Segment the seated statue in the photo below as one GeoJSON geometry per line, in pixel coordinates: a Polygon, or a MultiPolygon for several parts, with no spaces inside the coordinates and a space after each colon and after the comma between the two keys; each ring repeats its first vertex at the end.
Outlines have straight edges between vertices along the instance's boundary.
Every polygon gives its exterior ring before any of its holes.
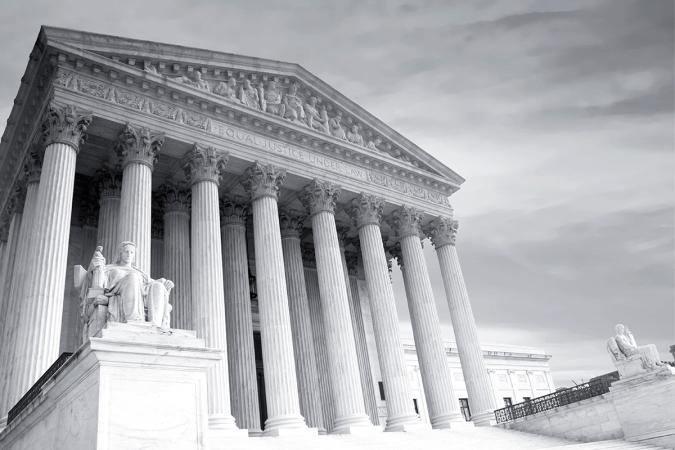
{"type": "Polygon", "coordinates": [[[611,356],[621,378],[638,374],[642,372],[655,370],[662,366],[658,352],[655,345],[651,344],[642,346],[638,346],[630,330],[622,324],[617,324],[615,327],[616,335],[607,341],[607,349],[611,356]]]}
{"type": "Polygon", "coordinates": [[[233,101],[237,101],[236,85],[236,81],[233,77],[229,77],[226,83],[221,81],[216,87],[213,91],[214,94],[222,96],[229,100],[233,101]]]}
{"type": "Polygon", "coordinates": [[[95,335],[109,322],[150,322],[155,326],[165,330],[170,329],[170,314],[172,307],[169,303],[170,290],[175,286],[172,281],[164,279],[154,280],[134,265],[136,247],[134,243],[126,241],[121,243],[116,261],[112,264],[107,264],[102,254],[102,247],[97,247],[88,269],[86,279],[81,288],[83,331],[84,340],[95,335]]]}

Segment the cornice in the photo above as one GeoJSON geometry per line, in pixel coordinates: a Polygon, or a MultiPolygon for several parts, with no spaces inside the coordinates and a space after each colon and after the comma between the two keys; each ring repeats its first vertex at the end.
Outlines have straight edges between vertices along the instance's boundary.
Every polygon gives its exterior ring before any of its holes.
{"type": "MultiPolygon", "coordinates": [[[[232,72],[238,72],[239,78],[245,73],[261,81],[275,77],[286,78],[285,83],[290,85],[294,79],[302,84],[300,92],[307,92],[303,97],[316,96],[330,109],[332,103],[336,111],[342,110],[345,119],[354,119],[373,131],[372,140],[379,134],[385,142],[391,141],[386,151],[396,151],[397,147],[410,154],[421,163],[436,171],[457,187],[463,182],[463,178],[390,127],[382,121],[298,64],[188,47],[52,27],[41,27],[40,38],[51,47],[85,58],[92,58],[96,56],[103,60],[127,61],[117,65],[138,66],[142,70],[146,64],[161,64],[170,68],[170,76],[181,76],[196,69],[205,75],[209,74],[217,81],[226,81],[232,72]]],[[[345,120],[346,127],[350,124],[345,120]]]]}

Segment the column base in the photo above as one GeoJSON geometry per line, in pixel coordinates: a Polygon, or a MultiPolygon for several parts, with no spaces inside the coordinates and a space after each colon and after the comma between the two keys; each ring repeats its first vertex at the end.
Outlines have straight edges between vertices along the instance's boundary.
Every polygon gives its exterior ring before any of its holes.
{"type": "Polygon", "coordinates": [[[375,427],[370,421],[369,416],[362,414],[335,419],[334,423],[334,427],[330,434],[361,434],[368,433],[368,434],[381,431],[380,427],[375,427]]]}
{"type": "Polygon", "coordinates": [[[318,433],[316,428],[308,428],[302,416],[298,415],[288,415],[286,416],[280,416],[269,418],[265,421],[265,428],[262,434],[264,436],[289,436],[312,435],[317,435],[318,433]]]}
{"type": "Polygon", "coordinates": [[[251,437],[259,437],[263,435],[263,431],[259,429],[248,429],[248,436],[251,437]]]}
{"type": "Polygon", "coordinates": [[[492,426],[496,424],[496,420],[493,411],[488,410],[477,414],[472,414],[471,418],[471,422],[476,426],[492,426]]]}
{"type": "Polygon", "coordinates": [[[424,431],[432,429],[428,424],[422,423],[417,415],[407,416],[390,420],[388,418],[386,425],[384,429],[385,432],[405,432],[424,431]]]}
{"type": "Polygon", "coordinates": [[[445,415],[431,419],[431,425],[432,429],[451,429],[466,428],[470,428],[474,426],[474,424],[465,420],[463,416],[458,413],[452,414],[445,415]]]}
{"type": "Polygon", "coordinates": [[[0,434],[5,429],[7,425],[7,421],[8,417],[5,415],[4,417],[0,418],[0,434]]]}

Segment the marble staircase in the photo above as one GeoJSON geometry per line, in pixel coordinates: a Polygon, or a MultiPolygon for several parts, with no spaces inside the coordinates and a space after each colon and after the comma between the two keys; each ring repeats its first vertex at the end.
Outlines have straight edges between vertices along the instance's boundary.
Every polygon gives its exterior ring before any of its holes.
{"type": "Polygon", "coordinates": [[[540,449],[555,450],[656,450],[662,448],[616,440],[588,443],[581,443],[569,440],[497,428],[480,427],[451,430],[432,430],[403,433],[392,433],[372,432],[355,435],[293,436],[286,436],[271,438],[260,437],[222,442],[222,446],[210,447],[209,450],[234,449],[259,450],[366,450],[430,450],[441,449],[464,450],[536,450],[540,449]]]}

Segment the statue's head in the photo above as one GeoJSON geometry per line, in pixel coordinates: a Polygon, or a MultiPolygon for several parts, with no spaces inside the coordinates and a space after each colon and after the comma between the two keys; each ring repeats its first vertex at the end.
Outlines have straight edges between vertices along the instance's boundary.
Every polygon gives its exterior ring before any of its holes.
{"type": "Polygon", "coordinates": [[[124,241],[119,245],[118,250],[118,255],[115,264],[122,264],[135,265],[135,260],[136,244],[132,242],[128,241],[124,241]]]}
{"type": "Polygon", "coordinates": [[[615,330],[617,334],[618,335],[623,335],[625,332],[625,326],[622,324],[618,324],[615,326],[615,330]]]}

